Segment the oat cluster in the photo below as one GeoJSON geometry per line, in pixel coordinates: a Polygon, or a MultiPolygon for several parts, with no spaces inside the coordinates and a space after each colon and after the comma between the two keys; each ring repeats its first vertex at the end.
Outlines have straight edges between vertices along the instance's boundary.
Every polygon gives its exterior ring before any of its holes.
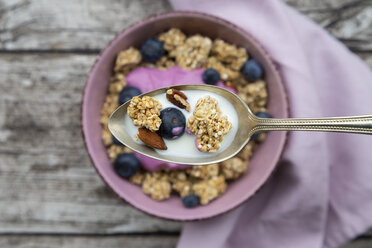
{"type": "Polygon", "coordinates": [[[208,204],[209,202],[225,192],[227,186],[226,183],[225,178],[222,176],[217,176],[219,177],[214,177],[210,179],[201,181],[194,184],[192,188],[194,193],[199,196],[200,200],[200,203],[203,205],[208,204]]]}
{"type": "Polygon", "coordinates": [[[165,50],[169,51],[173,51],[178,47],[184,44],[186,37],[187,36],[178,29],[174,28],[173,28],[168,31],[159,35],[159,40],[163,42],[165,50]]]}
{"type": "Polygon", "coordinates": [[[122,71],[125,72],[130,70],[134,68],[141,60],[141,56],[140,52],[136,49],[132,47],[129,48],[129,49],[122,51],[118,54],[115,65],[114,71],[118,72],[122,71]]]}
{"type": "Polygon", "coordinates": [[[183,68],[190,69],[194,69],[202,67],[205,65],[209,54],[212,47],[212,42],[210,38],[199,35],[195,35],[186,39],[184,43],[175,49],[170,52],[170,56],[174,56],[177,64],[178,65],[183,68]]]}
{"type": "Polygon", "coordinates": [[[188,120],[187,124],[187,128],[197,137],[197,146],[200,151],[207,152],[216,152],[220,147],[223,140],[223,136],[227,134],[230,129],[232,128],[232,124],[228,120],[226,116],[222,114],[221,110],[218,107],[218,101],[210,96],[208,96],[198,100],[194,111],[192,116],[188,120]]]}
{"type": "MultiPolygon", "coordinates": [[[[102,108],[100,121],[103,127],[102,136],[103,143],[106,147],[109,159],[112,163],[120,153],[132,152],[129,148],[112,143],[112,138],[107,126],[109,117],[118,106],[118,96],[121,90],[127,85],[126,76],[134,69],[141,67],[149,67],[161,69],[167,69],[173,66],[178,66],[185,69],[208,68],[214,68],[220,73],[222,81],[227,85],[236,89],[238,94],[249,106],[253,112],[265,111],[268,97],[265,81],[261,80],[254,82],[248,82],[239,70],[249,56],[244,48],[240,48],[220,39],[211,40],[207,37],[199,35],[186,36],[181,30],[173,28],[156,36],[162,42],[167,53],[156,63],[143,62],[139,50],[132,47],[122,51],[118,54],[104,104],[102,108]]],[[[129,181],[142,187],[143,192],[155,200],[166,200],[174,193],[182,197],[191,194],[199,195],[201,205],[205,205],[222,195],[228,186],[228,182],[236,180],[248,171],[249,161],[259,143],[264,140],[266,133],[261,133],[257,141],[250,141],[237,156],[221,163],[203,166],[197,166],[184,170],[173,170],[165,169],[158,172],[152,172],[142,169],[130,178],[129,181]]],[[[158,119],[152,116],[158,116],[161,107],[154,103],[152,107],[146,107],[146,103],[141,98],[141,105],[135,104],[137,111],[132,112],[138,119],[137,123],[145,123],[154,130],[160,126],[158,119]]],[[[201,120],[203,110],[212,116],[217,114],[205,107],[195,115],[201,120]]],[[[196,117],[193,123],[201,122],[196,117]]],[[[206,140],[208,140],[208,131],[206,131],[206,140]]],[[[213,106],[213,100],[209,103],[213,106]]]]}
{"type": "Polygon", "coordinates": [[[166,174],[160,173],[155,173],[147,173],[142,183],[142,188],[143,192],[149,195],[154,199],[159,201],[162,200],[166,199],[170,197],[171,189],[171,185],[166,174]]]}
{"type": "Polygon", "coordinates": [[[132,122],[135,126],[144,127],[154,132],[158,130],[161,124],[161,120],[159,117],[162,106],[160,102],[156,99],[148,96],[140,97],[137,96],[132,98],[128,107],[127,112],[128,116],[132,119],[132,122]]]}
{"type": "Polygon", "coordinates": [[[252,83],[242,86],[238,86],[238,94],[242,99],[242,100],[246,102],[250,108],[254,113],[260,111],[266,111],[267,98],[268,96],[266,89],[266,84],[263,80],[259,80],[256,82],[252,83]]]}
{"type": "Polygon", "coordinates": [[[248,58],[248,56],[245,50],[246,49],[235,47],[237,46],[227,43],[220,39],[216,39],[213,44],[212,51],[211,49],[211,54],[215,56],[216,59],[222,63],[227,65],[230,69],[238,72],[244,63],[248,58]]]}

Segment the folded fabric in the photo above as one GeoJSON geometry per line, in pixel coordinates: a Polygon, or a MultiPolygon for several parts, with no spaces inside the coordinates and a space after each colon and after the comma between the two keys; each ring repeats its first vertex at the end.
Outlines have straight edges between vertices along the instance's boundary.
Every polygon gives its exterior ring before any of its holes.
{"type": "MultiPolygon", "coordinates": [[[[236,209],[226,214],[211,219],[184,224],[178,248],[201,247],[241,247],[264,248],[294,247],[298,248],[337,247],[348,240],[363,232],[372,225],[372,156],[370,150],[372,146],[372,137],[367,135],[303,132],[291,132],[279,168],[273,176],[255,196],[236,209]]],[[[288,93],[291,117],[321,117],[372,114],[372,72],[365,63],[320,27],[280,1],[244,0],[188,0],[170,0],[175,10],[191,10],[209,13],[223,18],[243,28],[258,40],[269,53],[279,69],[288,93]]]]}

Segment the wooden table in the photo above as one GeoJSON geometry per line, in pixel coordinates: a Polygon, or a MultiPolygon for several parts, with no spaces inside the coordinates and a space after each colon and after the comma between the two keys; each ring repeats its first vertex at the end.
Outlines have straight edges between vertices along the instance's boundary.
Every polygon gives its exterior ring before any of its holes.
{"type": "MultiPolygon", "coordinates": [[[[103,183],[91,165],[84,147],[80,129],[80,109],[81,95],[87,73],[99,52],[116,33],[132,23],[148,15],[171,10],[167,1],[144,0],[91,0],[87,1],[63,0],[0,0],[0,216],[0,247],[82,247],[174,247],[178,240],[181,224],[176,222],[166,221],[143,214],[120,200],[103,183]]],[[[285,0],[291,5],[324,27],[372,66],[372,0],[285,0]]],[[[372,247],[372,231],[365,234],[345,247],[372,247]]]]}

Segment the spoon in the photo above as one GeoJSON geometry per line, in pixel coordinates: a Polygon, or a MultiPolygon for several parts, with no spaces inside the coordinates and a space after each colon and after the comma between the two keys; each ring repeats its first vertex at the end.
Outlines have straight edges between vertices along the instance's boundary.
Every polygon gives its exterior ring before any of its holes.
{"type": "Polygon", "coordinates": [[[154,96],[165,93],[170,88],[174,88],[178,90],[198,90],[212,92],[221,96],[228,100],[234,106],[237,113],[239,113],[238,130],[234,139],[230,146],[220,153],[214,156],[195,158],[176,156],[163,155],[144,145],[136,143],[126,130],[124,124],[124,119],[127,114],[127,110],[130,100],[116,109],[110,117],[108,124],[109,129],[116,139],[134,151],[145,155],[149,157],[167,162],[179,164],[198,165],[202,165],[218,163],[228,159],[236,155],[248,142],[253,134],[257,132],[270,131],[315,131],[336,132],[366,134],[372,134],[372,115],[366,116],[335,117],[325,118],[295,118],[287,119],[265,118],[260,118],[254,115],[245,102],[237,95],[223,88],[210,85],[179,85],[161,88],[156,90],[145,93],[139,96],[154,96]]]}

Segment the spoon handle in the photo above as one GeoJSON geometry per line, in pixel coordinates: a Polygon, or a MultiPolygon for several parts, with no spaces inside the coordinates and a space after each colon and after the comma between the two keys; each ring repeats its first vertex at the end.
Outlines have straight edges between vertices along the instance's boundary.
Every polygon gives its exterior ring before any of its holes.
{"type": "Polygon", "coordinates": [[[349,133],[368,134],[372,134],[372,115],[367,115],[365,116],[334,117],[326,118],[301,118],[283,119],[267,118],[263,118],[253,117],[256,124],[252,129],[250,133],[251,135],[259,131],[313,131],[336,132],[349,133]]]}

